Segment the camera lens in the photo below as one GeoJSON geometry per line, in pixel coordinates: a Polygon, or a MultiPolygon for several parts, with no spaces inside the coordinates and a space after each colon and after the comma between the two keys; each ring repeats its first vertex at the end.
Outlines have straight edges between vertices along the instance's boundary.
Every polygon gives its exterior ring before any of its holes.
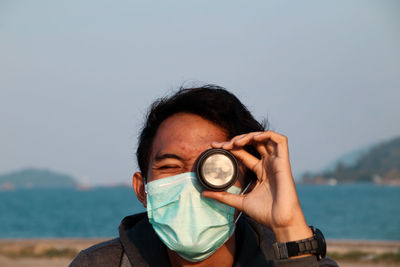
{"type": "Polygon", "coordinates": [[[225,190],[231,186],[236,181],[238,173],[238,164],[236,159],[229,151],[222,149],[209,149],[202,153],[199,157],[197,164],[197,175],[199,180],[207,189],[215,191],[221,191],[225,190]]]}

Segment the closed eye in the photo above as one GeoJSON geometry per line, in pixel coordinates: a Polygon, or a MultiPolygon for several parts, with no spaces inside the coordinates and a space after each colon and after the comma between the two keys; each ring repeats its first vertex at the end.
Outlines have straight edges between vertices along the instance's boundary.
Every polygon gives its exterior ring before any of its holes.
{"type": "Polygon", "coordinates": [[[162,165],[164,166],[160,166],[158,169],[162,170],[167,169],[171,169],[180,168],[180,166],[176,165],[162,165]]]}

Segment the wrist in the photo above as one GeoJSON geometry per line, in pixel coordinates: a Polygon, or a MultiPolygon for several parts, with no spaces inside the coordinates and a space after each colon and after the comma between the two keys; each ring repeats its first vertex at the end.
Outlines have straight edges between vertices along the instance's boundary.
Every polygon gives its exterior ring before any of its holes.
{"type": "Polygon", "coordinates": [[[275,235],[277,242],[287,242],[299,240],[309,238],[313,236],[313,233],[309,226],[304,222],[305,223],[297,224],[292,226],[284,227],[277,227],[272,229],[275,235]]]}

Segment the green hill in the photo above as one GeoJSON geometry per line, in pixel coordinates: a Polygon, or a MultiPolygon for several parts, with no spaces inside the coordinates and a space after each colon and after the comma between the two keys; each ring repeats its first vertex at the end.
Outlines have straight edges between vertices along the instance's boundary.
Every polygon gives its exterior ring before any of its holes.
{"type": "Polygon", "coordinates": [[[336,166],[336,168],[319,173],[307,173],[303,175],[303,183],[345,183],[368,182],[383,184],[400,185],[400,137],[397,137],[389,141],[383,142],[368,149],[363,155],[359,157],[357,161],[351,165],[347,165],[339,161],[336,166]]]}
{"type": "Polygon", "coordinates": [[[68,175],[64,174],[57,173],[52,171],[43,169],[28,168],[22,170],[11,172],[0,176],[0,190],[9,190],[21,188],[44,188],[67,187],[76,187],[77,183],[74,178],[68,175]]]}

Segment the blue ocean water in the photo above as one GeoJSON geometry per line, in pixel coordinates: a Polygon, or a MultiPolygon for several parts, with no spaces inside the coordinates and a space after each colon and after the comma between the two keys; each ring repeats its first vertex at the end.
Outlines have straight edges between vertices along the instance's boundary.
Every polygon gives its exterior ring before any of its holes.
{"type": "MultiPolygon", "coordinates": [[[[125,216],[145,211],[130,188],[95,188],[88,191],[80,191],[72,189],[46,189],[20,190],[9,192],[0,192],[0,238],[31,238],[62,237],[113,237],[118,235],[118,225],[125,216]]],[[[316,226],[322,230],[327,239],[396,240],[400,240],[400,187],[389,187],[364,184],[366,185],[344,185],[334,186],[298,185],[297,189],[308,224],[316,226]]]]}

